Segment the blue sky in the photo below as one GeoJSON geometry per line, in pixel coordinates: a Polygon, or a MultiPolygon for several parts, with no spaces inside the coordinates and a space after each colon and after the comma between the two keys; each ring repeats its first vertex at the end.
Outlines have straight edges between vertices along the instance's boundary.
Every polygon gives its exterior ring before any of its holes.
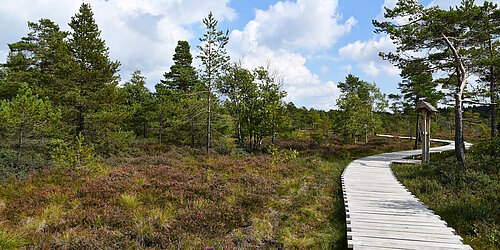
{"type": "MultiPolygon", "coordinates": [[[[378,58],[378,52],[394,50],[393,42],[385,35],[377,35],[373,33],[372,19],[383,17],[383,6],[393,7],[397,0],[295,0],[291,1],[249,0],[110,0],[85,0],[92,5],[96,20],[109,48],[111,59],[121,61],[120,73],[122,81],[128,81],[133,70],[138,69],[147,77],[147,85],[151,90],[170,67],[175,46],[178,40],[189,40],[194,56],[198,53],[196,46],[203,31],[202,20],[211,10],[220,22],[219,27],[230,31],[230,41],[228,51],[234,61],[240,60],[245,67],[252,68],[269,63],[272,70],[284,80],[284,89],[288,92],[287,101],[292,101],[298,106],[328,110],[335,107],[335,100],[340,94],[336,86],[351,72],[367,82],[374,82],[386,93],[398,93],[397,85],[400,80],[398,69],[378,58]]],[[[48,18],[59,24],[63,30],[68,30],[67,24],[76,12],[82,1],[54,0],[35,1],[25,0],[0,0],[0,62],[5,60],[8,50],[7,44],[17,41],[28,32],[26,22],[48,18]]],[[[426,0],[420,2],[425,5],[438,5],[443,8],[458,4],[459,0],[426,0]]]]}

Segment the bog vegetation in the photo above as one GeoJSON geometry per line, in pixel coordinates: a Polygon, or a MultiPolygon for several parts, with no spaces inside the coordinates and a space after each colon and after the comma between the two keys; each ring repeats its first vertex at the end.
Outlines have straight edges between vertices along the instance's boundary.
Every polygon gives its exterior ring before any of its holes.
{"type": "Polygon", "coordinates": [[[350,160],[370,154],[417,147],[419,134],[418,115],[412,110],[418,102],[424,100],[440,108],[432,121],[433,137],[456,140],[455,156],[442,156],[429,165],[395,169],[411,189],[462,233],[472,246],[499,247],[498,177],[500,173],[497,112],[498,82],[500,78],[499,42],[500,12],[496,5],[486,2],[481,7],[468,0],[453,9],[425,8],[414,1],[399,1],[394,9],[388,9],[385,21],[373,21],[377,32],[389,34],[397,46],[396,53],[381,52],[381,56],[401,68],[400,95],[385,95],[376,85],[351,74],[337,84],[342,94],[335,103],[338,109],[326,111],[298,107],[285,100],[284,77],[269,64],[250,69],[228,56],[225,48],[229,40],[228,31],[218,30],[218,22],[210,12],[203,21],[206,30],[196,46],[199,54],[191,55],[191,45],[186,41],[178,41],[171,66],[151,91],[146,86],[146,79],[138,68],[122,85],[119,73],[120,62],[112,60],[89,5],[84,3],[70,21],[69,32],[47,18],[28,23],[29,34],[9,46],[10,51],[0,71],[0,248],[167,248],[232,247],[257,248],[344,248],[346,243],[343,204],[339,183],[341,171],[350,160]],[[414,142],[374,138],[378,132],[417,137],[414,142]],[[481,143],[470,154],[464,151],[463,140],[481,143]],[[200,68],[193,67],[193,57],[201,60],[200,68]],[[455,207],[464,213],[450,213],[455,207]]]}

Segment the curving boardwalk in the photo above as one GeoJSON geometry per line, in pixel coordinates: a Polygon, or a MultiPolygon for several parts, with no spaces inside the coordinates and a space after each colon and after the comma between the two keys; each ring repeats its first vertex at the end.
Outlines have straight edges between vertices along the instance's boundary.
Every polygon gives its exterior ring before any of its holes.
{"type": "MultiPolygon", "coordinates": [[[[453,228],[447,226],[446,222],[436,215],[405,188],[396,178],[390,168],[390,162],[399,161],[411,156],[421,154],[421,150],[413,150],[380,154],[355,160],[346,167],[342,175],[342,186],[344,197],[346,216],[348,247],[355,249],[471,249],[471,247],[462,243],[462,238],[456,234],[453,228]]],[[[450,141],[433,139],[433,141],[449,143],[445,146],[430,149],[431,153],[454,150],[454,143],[450,141]]],[[[466,148],[472,145],[466,142],[466,148]]]]}

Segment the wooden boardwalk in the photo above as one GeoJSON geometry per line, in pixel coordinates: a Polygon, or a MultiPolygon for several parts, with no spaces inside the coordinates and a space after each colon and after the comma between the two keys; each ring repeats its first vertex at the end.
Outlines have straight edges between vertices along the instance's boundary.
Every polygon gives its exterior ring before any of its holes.
{"type": "MultiPolygon", "coordinates": [[[[386,153],[355,160],[346,167],[342,175],[342,184],[346,215],[348,247],[354,249],[471,249],[471,247],[462,243],[462,238],[456,234],[453,228],[447,226],[446,222],[436,215],[405,188],[395,177],[390,168],[390,163],[411,156],[421,154],[421,150],[412,150],[390,153],[386,153]]],[[[431,148],[431,152],[441,152],[455,149],[453,141],[437,140],[432,141],[446,142],[450,144],[441,147],[431,148]]],[[[467,143],[466,148],[472,145],[467,143]]]]}

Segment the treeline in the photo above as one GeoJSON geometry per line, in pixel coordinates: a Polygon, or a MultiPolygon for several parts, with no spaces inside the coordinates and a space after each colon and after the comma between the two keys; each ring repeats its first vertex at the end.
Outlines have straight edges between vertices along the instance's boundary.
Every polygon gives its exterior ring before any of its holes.
{"type": "MultiPolygon", "coordinates": [[[[28,23],[29,33],[18,42],[9,45],[10,50],[6,62],[0,69],[0,133],[1,141],[0,164],[4,167],[40,166],[49,161],[64,165],[85,166],[85,159],[96,153],[102,156],[118,155],[130,151],[133,142],[139,139],[161,144],[186,145],[226,152],[233,150],[237,146],[248,151],[259,150],[266,138],[273,142],[277,137],[290,138],[293,130],[321,127],[326,135],[331,127],[324,112],[297,108],[291,103],[284,103],[283,78],[267,65],[248,70],[239,63],[232,63],[225,50],[229,34],[217,29],[217,22],[211,13],[203,21],[207,30],[200,40],[198,57],[203,64],[198,70],[192,66],[193,59],[188,41],[179,41],[173,56],[173,64],[152,92],[146,86],[146,79],[138,69],[121,87],[118,73],[120,63],[109,58],[109,50],[101,36],[90,6],[84,2],[69,24],[70,32],[61,30],[59,25],[48,19],[28,23]]],[[[318,140],[325,137],[317,135],[318,140]]]]}
{"type": "MultiPolygon", "coordinates": [[[[173,64],[152,92],[146,86],[146,79],[138,69],[122,86],[118,74],[120,63],[109,58],[109,49],[102,38],[89,4],[82,4],[78,13],[71,18],[70,31],[62,31],[58,25],[47,19],[28,23],[30,32],[18,42],[9,45],[10,50],[5,64],[0,67],[0,165],[15,167],[43,165],[47,162],[57,162],[62,165],[84,166],[86,159],[95,153],[104,157],[129,153],[136,141],[201,148],[226,153],[233,152],[238,148],[248,151],[260,151],[265,142],[273,143],[277,140],[309,140],[312,146],[318,147],[327,142],[334,135],[346,144],[369,140],[367,135],[385,132],[419,136],[418,119],[412,108],[423,99],[435,105],[447,97],[444,93],[437,90],[437,86],[445,81],[452,91],[457,89],[461,71],[452,70],[457,60],[449,47],[441,47],[440,53],[421,58],[405,57],[403,52],[418,48],[430,41],[439,44],[436,38],[418,37],[411,25],[425,25],[422,20],[406,26],[374,21],[380,32],[388,32],[398,44],[401,54],[383,54],[387,58],[401,67],[403,80],[399,85],[402,95],[389,95],[390,102],[374,83],[369,83],[351,74],[338,84],[341,94],[336,103],[338,109],[327,111],[308,109],[284,102],[283,78],[268,65],[246,70],[239,62],[231,61],[225,49],[229,39],[228,33],[217,29],[218,22],[211,13],[202,21],[206,29],[197,46],[199,52],[196,56],[201,62],[200,68],[194,68],[190,44],[186,41],[178,41],[173,58],[173,64]],[[446,79],[432,79],[435,71],[450,73],[446,79]],[[423,41],[423,45],[412,44],[423,41]]],[[[475,39],[477,46],[460,47],[459,56],[480,75],[480,82],[494,86],[489,92],[462,92],[466,97],[487,96],[494,104],[498,91],[496,83],[498,78],[498,41],[491,24],[491,50],[484,46],[486,38],[475,33],[463,38],[457,33],[456,39],[475,39]]],[[[465,130],[484,135],[484,125],[476,113],[464,112],[460,105],[459,119],[448,108],[436,116],[432,131],[456,131],[459,139],[463,136],[463,122],[465,117],[465,130]]],[[[481,13],[491,11],[490,19],[477,19],[485,22],[498,15],[497,7],[492,5],[462,7],[445,11],[434,8],[429,10],[401,1],[393,11],[388,11],[387,18],[405,15],[405,9],[443,16],[470,11],[481,13]]],[[[496,124],[495,105],[489,107],[492,124],[496,124]]],[[[496,128],[491,125],[491,136],[496,135],[496,128]]],[[[456,20],[455,26],[469,25],[456,20]]],[[[430,34],[435,24],[427,24],[430,34]]]]}

